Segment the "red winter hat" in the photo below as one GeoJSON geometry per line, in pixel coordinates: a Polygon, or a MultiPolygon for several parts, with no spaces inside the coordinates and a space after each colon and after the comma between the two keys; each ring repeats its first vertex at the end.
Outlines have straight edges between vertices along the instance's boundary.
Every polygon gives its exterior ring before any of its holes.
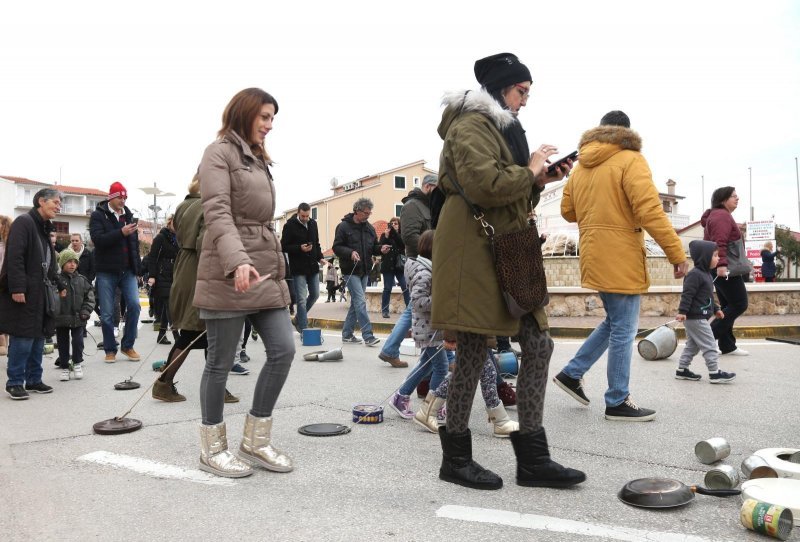
{"type": "Polygon", "coordinates": [[[127,199],[127,192],[124,186],[119,182],[115,182],[111,184],[109,191],[108,199],[110,200],[118,197],[122,197],[123,199],[127,199]]]}

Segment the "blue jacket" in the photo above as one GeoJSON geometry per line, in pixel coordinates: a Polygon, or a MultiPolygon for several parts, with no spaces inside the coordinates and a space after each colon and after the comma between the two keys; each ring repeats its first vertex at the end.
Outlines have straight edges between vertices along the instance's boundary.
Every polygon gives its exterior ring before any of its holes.
{"type": "MultiPolygon", "coordinates": [[[[90,218],[90,235],[95,247],[94,256],[96,272],[120,272],[131,269],[137,277],[141,275],[141,265],[139,250],[138,232],[125,237],[121,231],[123,225],[112,210],[108,206],[108,201],[103,201],[97,205],[90,218]],[[127,247],[127,258],[125,252],[124,247],[127,247]]],[[[129,208],[124,206],[124,224],[130,224],[134,218],[129,208]]]]}

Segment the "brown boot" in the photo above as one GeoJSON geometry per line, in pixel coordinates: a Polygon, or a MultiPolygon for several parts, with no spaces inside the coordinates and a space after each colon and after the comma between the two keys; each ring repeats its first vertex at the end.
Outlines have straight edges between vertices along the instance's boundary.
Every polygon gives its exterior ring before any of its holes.
{"type": "Polygon", "coordinates": [[[161,381],[159,378],[155,383],[152,389],[152,398],[167,402],[181,402],[186,400],[186,397],[178,393],[176,387],[171,381],[167,382],[161,381]]]}
{"type": "Polygon", "coordinates": [[[231,393],[226,389],[225,391],[225,395],[224,402],[227,403],[237,403],[241,400],[239,398],[231,393]]]}

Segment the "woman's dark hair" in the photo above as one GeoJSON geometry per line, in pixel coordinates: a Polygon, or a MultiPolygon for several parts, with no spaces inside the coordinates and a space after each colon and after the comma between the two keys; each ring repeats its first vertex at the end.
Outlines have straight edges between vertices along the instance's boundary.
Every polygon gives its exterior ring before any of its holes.
{"type": "Polygon", "coordinates": [[[418,239],[418,244],[417,249],[420,256],[430,259],[432,259],[432,253],[434,236],[435,230],[427,230],[422,233],[418,239]]]}
{"type": "Polygon", "coordinates": [[[221,137],[231,132],[235,132],[246,142],[250,145],[252,151],[258,156],[269,162],[269,157],[263,144],[255,145],[249,141],[254,121],[261,111],[262,106],[266,104],[274,105],[276,116],[279,108],[277,101],[268,93],[258,88],[248,88],[237,93],[226,106],[222,116],[223,125],[217,134],[221,137]]]}
{"type": "Polygon", "coordinates": [[[729,199],[735,190],[735,187],[729,186],[717,188],[713,193],[711,199],[711,208],[724,208],[724,202],[729,199]]]}

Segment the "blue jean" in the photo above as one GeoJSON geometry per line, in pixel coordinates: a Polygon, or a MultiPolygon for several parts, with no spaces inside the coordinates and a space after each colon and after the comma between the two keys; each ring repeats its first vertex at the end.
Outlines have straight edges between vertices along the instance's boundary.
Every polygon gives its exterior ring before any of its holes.
{"type": "Polygon", "coordinates": [[[418,363],[409,374],[404,382],[399,389],[399,393],[403,395],[410,395],[427,374],[431,373],[430,386],[430,390],[436,390],[446,377],[448,373],[448,360],[443,347],[426,347],[423,350],[418,363]]]}
{"type": "Polygon", "coordinates": [[[296,302],[296,320],[300,329],[304,329],[308,327],[308,313],[311,309],[319,296],[320,285],[318,273],[307,275],[292,275],[294,289],[296,302]]]}
{"type": "Polygon", "coordinates": [[[137,336],[137,328],[139,320],[140,308],[137,277],[129,269],[122,272],[98,272],[96,276],[96,285],[101,314],[101,319],[104,349],[106,353],[117,353],[117,344],[113,332],[114,328],[113,317],[115,305],[114,301],[115,289],[119,288],[126,308],[125,317],[125,326],[121,344],[123,350],[132,349],[137,336]]]}
{"type": "Polygon", "coordinates": [[[406,308],[397,321],[382,350],[383,354],[390,357],[398,358],[400,354],[400,346],[403,340],[406,336],[411,327],[412,319],[412,308],[409,302],[406,308]]]}
{"type": "Polygon", "coordinates": [[[366,308],[365,291],[368,279],[367,275],[361,276],[349,275],[346,282],[348,291],[350,292],[350,305],[344,323],[342,333],[343,338],[354,336],[354,330],[357,323],[361,326],[362,337],[366,340],[373,337],[372,328],[366,308]]]}
{"type": "Polygon", "coordinates": [[[640,301],[640,295],[633,295],[599,292],[606,312],[606,318],[591,334],[580,348],[574,357],[562,371],[572,379],[580,379],[608,349],[607,373],[608,388],[605,394],[605,402],[607,406],[617,406],[623,402],[629,394],[630,367],[634,341],[638,324],[640,301]]]}
{"type": "Polygon", "coordinates": [[[399,271],[387,272],[382,273],[383,277],[384,288],[382,294],[382,299],[381,308],[384,313],[389,311],[389,305],[392,289],[395,283],[395,278],[397,279],[397,283],[401,289],[405,304],[409,307],[410,301],[410,297],[403,270],[399,271]]]}
{"type": "Polygon", "coordinates": [[[44,344],[45,338],[33,338],[9,336],[7,374],[8,379],[5,387],[37,384],[42,382],[43,369],[42,364],[44,344]]]}

